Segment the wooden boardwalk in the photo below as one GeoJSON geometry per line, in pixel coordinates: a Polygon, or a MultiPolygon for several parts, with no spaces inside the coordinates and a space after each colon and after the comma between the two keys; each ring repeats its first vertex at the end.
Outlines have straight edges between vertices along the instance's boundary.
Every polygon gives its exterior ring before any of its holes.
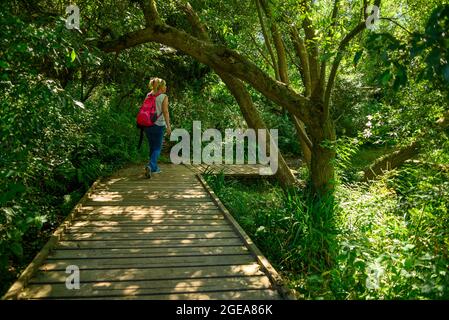
{"type": "Polygon", "coordinates": [[[121,170],[111,177],[96,182],[75,208],[71,214],[4,297],[6,299],[70,299],[74,298],[89,299],[280,299],[286,297],[286,293],[276,272],[222,205],[201,177],[185,166],[161,165],[163,172],[148,179],[143,178],[142,166],[132,166],[121,170]],[[80,288],[69,290],[66,286],[66,279],[70,274],[65,272],[68,266],[77,266],[80,271],[80,288]]]}
{"type": "MultiPolygon", "coordinates": [[[[186,165],[190,169],[195,173],[200,174],[210,173],[211,174],[218,174],[222,173],[227,176],[246,177],[256,177],[260,178],[259,170],[266,167],[259,164],[252,165],[246,164],[241,165],[235,164],[227,165],[229,164],[212,164],[214,165],[201,164],[193,165],[186,165]]],[[[269,175],[264,177],[270,177],[269,175]]]]}
{"type": "MultiPolygon", "coordinates": [[[[258,164],[216,164],[211,165],[203,164],[192,164],[186,166],[195,173],[200,175],[209,173],[210,174],[223,174],[226,176],[238,177],[251,178],[272,178],[275,176],[271,172],[270,167],[264,165],[258,164]],[[260,171],[262,169],[271,173],[261,176],[260,171]]],[[[293,174],[298,174],[297,170],[290,169],[293,174]]]]}

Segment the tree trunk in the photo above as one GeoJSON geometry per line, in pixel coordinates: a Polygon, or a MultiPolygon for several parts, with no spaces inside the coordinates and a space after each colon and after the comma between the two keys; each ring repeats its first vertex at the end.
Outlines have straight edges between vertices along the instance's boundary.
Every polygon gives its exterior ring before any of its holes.
{"type": "MultiPolygon", "coordinates": [[[[261,117],[259,116],[258,111],[254,105],[250,95],[244,85],[241,81],[223,72],[217,71],[217,74],[220,76],[236,99],[239,105],[244,118],[250,128],[256,129],[263,129],[267,130],[267,128],[261,117]]],[[[296,184],[296,179],[284,159],[280,151],[278,151],[278,169],[276,173],[276,177],[281,185],[285,188],[291,187],[296,184]]],[[[267,138],[267,148],[269,148],[270,142],[267,138]]],[[[270,137],[269,133],[267,136],[270,137]]]]}
{"type": "MultiPolygon", "coordinates": [[[[429,127],[417,137],[415,141],[407,146],[402,147],[390,153],[383,156],[376,160],[364,170],[364,180],[366,181],[374,179],[378,176],[390,170],[397,168],[403,164],[408,160],[419,154],[423,141],[429,132],[429,127]]],[[[449,127],[449,111],[446,111],[443,115],[443,117],[438,120],[433,127],[434,130],[443,130],[449,127]]]]}
{"type": "Polygon", "coordinates": [[[407,146],[401,148],[378,159],[372,164],[364,170],[364,179],[365,181],[374,179],[378,176],[382,174],[387,171],[392,170],[400,166],[406,161],[410,159],[418,154],[420,149],[419,145],[417,141],[407,146]]]}
{"type": "MultiPolygon", "coordinates": [[[[280,33],[277,25],[273,20],[271,12],[267,3],[260,0],[256,0],[256,4],[260,23],[265,42],[266,47],[270,54],[272,59],[272,63],[276,79],[277,80],[289,85],[288,67],[286,50],[280,33]],[[262,4],[268,19],[271,26],[270,30],[277,54],[277,61],[274,55],[271,44],[271,38],[269,37],[262,13],[261,4],[262,4]]],[[[297,138],[300,144],[304,161],[310,169],[311,157],[311,148],[312,146],[309,138],[305,130],[304,123],[292,114],[290,117],[295,127],[297,134],[297,138]]],[[[284,111],[288,112],[284,107],[284,111]]]]}
{"type": "MultiPolygon", "coordinates": [[[[215,71],[223,80],[239,105],[248,127],[255,129],[267,129],[265,124],[259,115],[250,95],[243,82],[229,74],[218,69],[215,71]]],[[[285,188],[291,187],[296,183],[296,179],[290,170],[279,150],[275,150],[278,152],[278,170],[276,174],[277,178],[281,185],[285,188]]],[[[210,38],[204,26],[197,15],[193,10],[189,4],[185,5],[181,5],[181,9],[185,12],[191,25],[200,39],[204,41],[210,41],[210,38]]],[[[258,5],[259,13],[259,17],[261,20],[262,28],[264,24],[260,9],[260,5],[258,5]]],[[[268,133],[267,148],[271,153],[270,144],[270,136],[268,133]]],[[[271,52],[272,58],[274,58],[273,52],[268,44],[268,48],[271,52]]],[[[276,63],[275,59],[273,59],[273,63],[275,66],[276,63]]],[[[267,38],[266,31],[264,31],[265,38],[267,38]]]]}
{"type": "Polygon", "coordinates": [[[332,144],[334,143],[336,138],[334,126],[332,120],[327,116],[324,120],[316,119],[310,129],[313,148],[312,146],[311,167],[311,181],[313,190],[320,195],[324,195],[333,192],[334,188],[335,178],[334,166],[333,162],[335,157],[335,151],[332,144]]]}

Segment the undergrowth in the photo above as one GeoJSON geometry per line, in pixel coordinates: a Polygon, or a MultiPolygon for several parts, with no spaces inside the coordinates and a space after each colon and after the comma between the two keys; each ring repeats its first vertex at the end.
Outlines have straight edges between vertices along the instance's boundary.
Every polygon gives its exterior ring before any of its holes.
{"type": "Polygon", "coordinates": [[[297,291],[299,298],[312,299],[449,299],[449,263],[448,250],[449,246],[448,175],[421,167],[408,166],[386,178],[368,185],[363,183],[338,184],[334,204],[310,199],[304,190],[294,190],[286,193],[278,186],[265,181],[243,181],[228,179],[221,175],[207,177],[208,182],[234,216],[268,258],[287,280],[289,286],[297,291]]]}

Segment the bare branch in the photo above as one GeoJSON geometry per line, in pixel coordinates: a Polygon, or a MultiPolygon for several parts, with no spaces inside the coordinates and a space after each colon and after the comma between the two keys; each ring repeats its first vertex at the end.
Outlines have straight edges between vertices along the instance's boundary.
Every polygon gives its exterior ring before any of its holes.
{"type": "Polygon", "coordinates": [[[312,92],[318,89],[318,84],[320,81],[320,67],[318,61],[319,53],[318,46],[315,39],[316,33],[309,18],[307,16],[303,22],[303,27],[305,32],[306,40],[306,45],[308,53],[310,75],[311,81],[312,92]]]}
{"type": "Polygon", "coordinates": [[[385,20],[389,21],[398,26],[409,34],[412,35],[413,35],[413,32],[412,32],[406,28],[396,21],[395,20],[395,19],[387,17],[380,17],[381,20],[385,20]]]}
{"type": "Polygon", "coordinates": [[[277,65],[279,78],[277,79],[287,84],[289,83],[288,71],[287,60],[285,49],[279,29],[276,23],[273,18],[272,12],[269,3],[265,0],[258,0],[262,6],[266,16],[269,19],[271,35],[273,40],[276,51],[277,57],[277,65]]]}
{"type": "MultiPolygon", "coordinates": [[[[291,54],[289,50],[285,50],[285,51],[293,64],[296,66],[302,77],[302,66],[299,62],[299,64],[294,60],[296,60],[294,56],[291,54]]],[[[287,46],[283,38],[282,41],[285,48],[287,48],[287,46]]]]}

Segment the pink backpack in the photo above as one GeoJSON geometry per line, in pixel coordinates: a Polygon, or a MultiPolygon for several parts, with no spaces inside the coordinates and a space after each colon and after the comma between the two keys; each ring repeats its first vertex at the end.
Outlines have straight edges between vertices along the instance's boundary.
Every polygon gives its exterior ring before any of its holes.
{"type": "Polygon", "coordinates": [[[149,93],[145,99],[137,115],[136,121],[137,123],[137,127],[140,128],[153,126],[158,119],[161,115],[162,113],[158,115],[156,113],[156,99],[159,95],[160,94],[154,95],[153,95],[149,93]]]}
{"type": "Polygon", "coordinates": [[[144,128],[153,126],[162,114],[156,115],[156,99],[160,94],[154,95],[149,93],[145,99],[137,115],[136,120],[136,124],[137,128],[141,129],[140,132],[140,136],[138,146],[138,150],[141,147],[143,139],[144,128]]]}

